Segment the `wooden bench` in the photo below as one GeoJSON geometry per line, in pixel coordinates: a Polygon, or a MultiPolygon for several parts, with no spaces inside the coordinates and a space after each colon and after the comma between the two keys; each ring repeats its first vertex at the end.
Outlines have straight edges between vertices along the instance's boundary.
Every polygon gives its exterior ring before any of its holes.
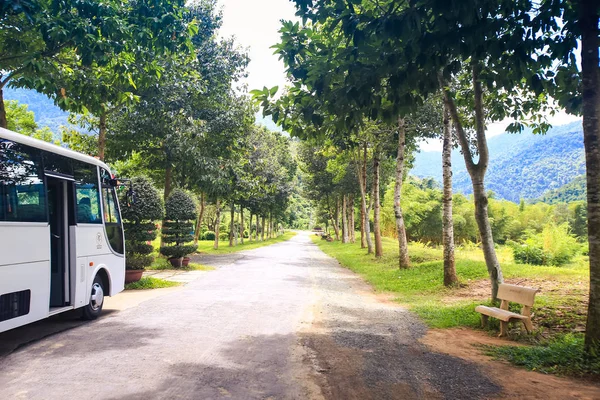
{"type": "Polygon", "coordinates": [[[482,326],[485,327],[489,317],[497,318],[501,321],[500,337],[508,335],[508,323],[515,320],[520,320],[529,334],[533,331],[533,326],[531,320],[531,308],[534,303],[535,296],[538,291],[538,289],[508,284],[499,284],[498,297],[501,301],[500,308],[494,307],[489,307],[481,305],[476,307],[475,311],[481,313],[482,326]],[[509,302],[519,303],[523,306],[520,314],[509,311],[509,302]]]}

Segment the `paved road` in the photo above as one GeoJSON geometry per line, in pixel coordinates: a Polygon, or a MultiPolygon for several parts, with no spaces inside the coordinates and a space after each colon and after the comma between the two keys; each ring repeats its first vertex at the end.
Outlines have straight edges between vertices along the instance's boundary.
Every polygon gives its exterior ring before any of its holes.
{"type": "Polygon", "coordinates": [[[470,364],[457,358],[430,352],[416,340],[426,331],[421,323],[405,310],[375,297],[361,280],[325,255],[311,242],[307,234],[300,234],[289,241],[220,258],[219,268],[177,290],[97,320],[48,337],[0,358],[0,399],[24,398],[29,399],[142,399],[165,398],[201,399],[340,399],[491,398],[501,390],[470,364]]]}

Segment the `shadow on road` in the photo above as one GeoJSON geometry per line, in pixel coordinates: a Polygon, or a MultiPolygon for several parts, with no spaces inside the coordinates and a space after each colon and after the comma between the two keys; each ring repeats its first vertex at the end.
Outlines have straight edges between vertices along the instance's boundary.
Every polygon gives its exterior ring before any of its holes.
{"type": "Polygon", "coordinates": [[[24,348],[41,340],[66,331],[82,326],[100,321],[118,311],[114,310],[103,310],[102,316],[96,321],[86,321],[81,319],[81,309],[71,311],[55,315],[46,319],[42,320],[20,327],[4,332],[0,333],[0,361],[6,356],[13,352],[24,348]]]}

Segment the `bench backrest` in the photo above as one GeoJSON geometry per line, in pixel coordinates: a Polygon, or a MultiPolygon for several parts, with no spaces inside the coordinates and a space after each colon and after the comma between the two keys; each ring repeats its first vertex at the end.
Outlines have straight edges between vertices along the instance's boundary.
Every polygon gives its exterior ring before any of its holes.
{"type": "Polygon", "coordinates": [[[532,288],[509,284],[500,284],[498,291],[498,297],[499,299],[517,303],[528,306],[533,306],[536,293],[538,292],[538,289],[532,288]]]}

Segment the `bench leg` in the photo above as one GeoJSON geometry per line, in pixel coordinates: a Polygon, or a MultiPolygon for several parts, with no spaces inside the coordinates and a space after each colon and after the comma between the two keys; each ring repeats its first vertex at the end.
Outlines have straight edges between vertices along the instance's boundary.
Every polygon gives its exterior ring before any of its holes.
{"type": "Polygon", "coordinates": [[[482,328],[485,328],[487,326],[488,320],[488,316],[483,314],[481,314],[481,322],[482,328]]]}
{"type": "Polygon", "coordinates": [[[528,333],[532,333],[533,329],[533,326],[531,320],[522,320],[523,324],[524,325],[527,332],[528,333]]]}
{"type": "Polygon", "coordinates": [[[507,335],[508,333],[508,322],[504,321],[500,321],[500,332],[499,337],[503,337],[507,335]]]}

